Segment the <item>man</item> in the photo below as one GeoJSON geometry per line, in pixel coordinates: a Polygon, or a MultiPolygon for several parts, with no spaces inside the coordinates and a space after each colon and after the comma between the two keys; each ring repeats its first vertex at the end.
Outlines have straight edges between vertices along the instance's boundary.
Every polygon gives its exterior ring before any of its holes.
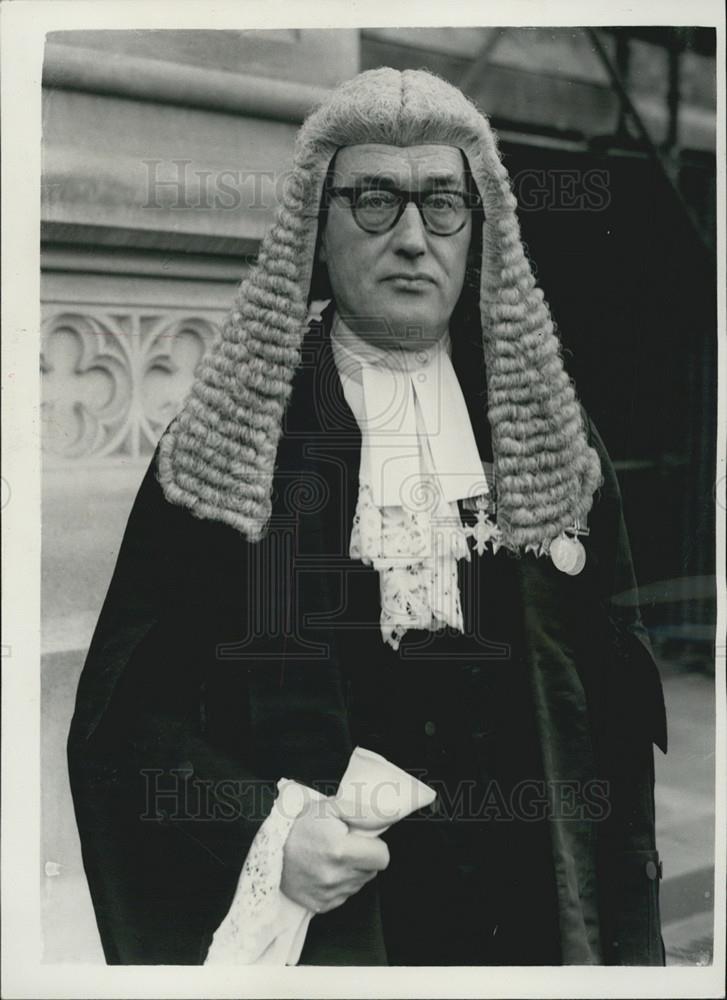
{"type": "Polygon", "coordinates": [[[85,864],[105,952],[109,963],[201,963],[232,904],[240,872],[254,842],[261,886],[277,870],[282,892],[316,912],[300,961],[309,964],[664,964],[658,908],[659,857],[654,844],[653,741],[667,749],[661,684],[640,621],[611,600],[635,586],[617,486],[606,450],[573,394],[547,308],[522,248],[512,192],[487,120],[459,91],[429,73],[381,68],[347,82],[307,118],[298,136],[291,187],[217,343],[203,362],[183,410],[164,435],[133,509],[81,681],[69,744],[71,779],[85,864]],[[378,839],[351,833],[331,802],[303,807],[281,844],[265,834],[276,781],[283,776],[331,792],[355,744],[373,749],[436,788],[439,811],[412,815],[378,839]]]}

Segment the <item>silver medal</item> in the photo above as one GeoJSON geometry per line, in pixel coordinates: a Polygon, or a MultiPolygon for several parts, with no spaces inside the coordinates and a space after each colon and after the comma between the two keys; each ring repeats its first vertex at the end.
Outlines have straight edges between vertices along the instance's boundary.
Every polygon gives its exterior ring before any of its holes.
{"type": "Polygon", "coordinates": [[[586,559],[585,549],[577,538],[570,537],[565,532],[551,542],[549,553],[554,566],[560,571],[570,575],[576,575],[581,572],[584,567],[586,559]]]}
{"type": "Polygon", "coordinates": [[[580,540],[576,538],[573,540],[576,547],[576,561],[573,567],[568,571],[570,575],[578,575],[583,569],[586,562],[586,554],[585,549],[580,540]]]}

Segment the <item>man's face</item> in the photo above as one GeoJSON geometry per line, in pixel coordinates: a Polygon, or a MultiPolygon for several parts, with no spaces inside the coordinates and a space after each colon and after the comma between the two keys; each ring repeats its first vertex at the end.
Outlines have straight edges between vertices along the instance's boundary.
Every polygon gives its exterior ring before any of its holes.
{"type": "MultiPolygon", "coordinates": [[[[322,237],[320,259],[326,263],[337,310],[351,328],[384,346],[385,340],[373,329],[383,330],[392,345],[414,349],[443,337],[462,289],[471,234],[471,219],[468,212],[465,226],[453,235],[440,236],[427,231],[418,207],[410,201],[392,230],[373,234],[360,228],[347,201],[341,197],[331,197],[326,226],[322,237]],[[404,280],[401,275],[411,276],[414,280],[404,280]]],[[[463,155],[456,147],[441,145],[396,146],[379,144],[363,144],[340,148],[335,161],[333,186],[351,189],[368,178],[372,187],[385,182],[403,190],[426,191],[436,186],[463,192],[467,191],[463,155]]]]}

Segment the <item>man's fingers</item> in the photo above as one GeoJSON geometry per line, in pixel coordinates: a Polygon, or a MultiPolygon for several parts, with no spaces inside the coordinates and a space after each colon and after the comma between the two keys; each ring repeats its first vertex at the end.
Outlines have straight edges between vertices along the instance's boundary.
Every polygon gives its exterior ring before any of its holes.
{"type": "Polygon", "coordinates": [[[347,862],[357,869],[365,871],[382,871],[389,865],[389,849],[385,842],[378,837],[368,837],[350,832],[345,841],[345,852],[347,862]]]}
{"type": "Polygon", "coordinates": [[[317,911],[314,912],[324,913],[337,908],[353,895],[360,890],[367,879],[361,884],[349,884],[345,887],[341,887],[338,891],[317,902],[317,911]]]}
{"type": "Polygon", "coordinates": [[[330,798],[325,798],[321,799],[311,799],[306,808],[306,812],[311,819],[315,821],[320,820],[326,820],[327,824],[332,824],[334,828],[338,828],[342,836],[348,834],[348,827],[341,815],[334,800],[330,798]]]}
{"type": "Polygon", "coordinates": [[[361,889],[378,874],[378,870],[359,870],[348,877],[308,895],[304,901],[304,905],[315,913],[323,913],[336,908],[361,889]]]}

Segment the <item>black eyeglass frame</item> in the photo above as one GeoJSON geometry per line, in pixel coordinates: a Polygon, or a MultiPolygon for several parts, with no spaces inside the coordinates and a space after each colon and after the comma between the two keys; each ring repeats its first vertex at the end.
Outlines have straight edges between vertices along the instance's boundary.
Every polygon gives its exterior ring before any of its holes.
{"type": "Polygon", "coordinates": [[[416,205],[426,231],[433,235],[452,236],[461,231],[466,224],[466,217],[456,229],[448,232],[441,232],[431,227],[423,210],[423,201],[432,194],[455,194],[463,198],[465,208],[469,210],[479,208],[482,203],[478,193],[443,187],[435,187],[420,191],[405,190],[391,185],[378,187],[366,184],[352,187],[328,187],[325,192],[327,196],[341,196],[347,200],[355,221],[359,228],[370,234],[377,235],[389,232],[398,224],[408,204],[412,202],[416,205]],[[399,205],[391,224],[383,229],[370,229],[361,224],[356,212],[356,201],[359,195],[373,191],[391,193],[398,197],[399,205]]]}

